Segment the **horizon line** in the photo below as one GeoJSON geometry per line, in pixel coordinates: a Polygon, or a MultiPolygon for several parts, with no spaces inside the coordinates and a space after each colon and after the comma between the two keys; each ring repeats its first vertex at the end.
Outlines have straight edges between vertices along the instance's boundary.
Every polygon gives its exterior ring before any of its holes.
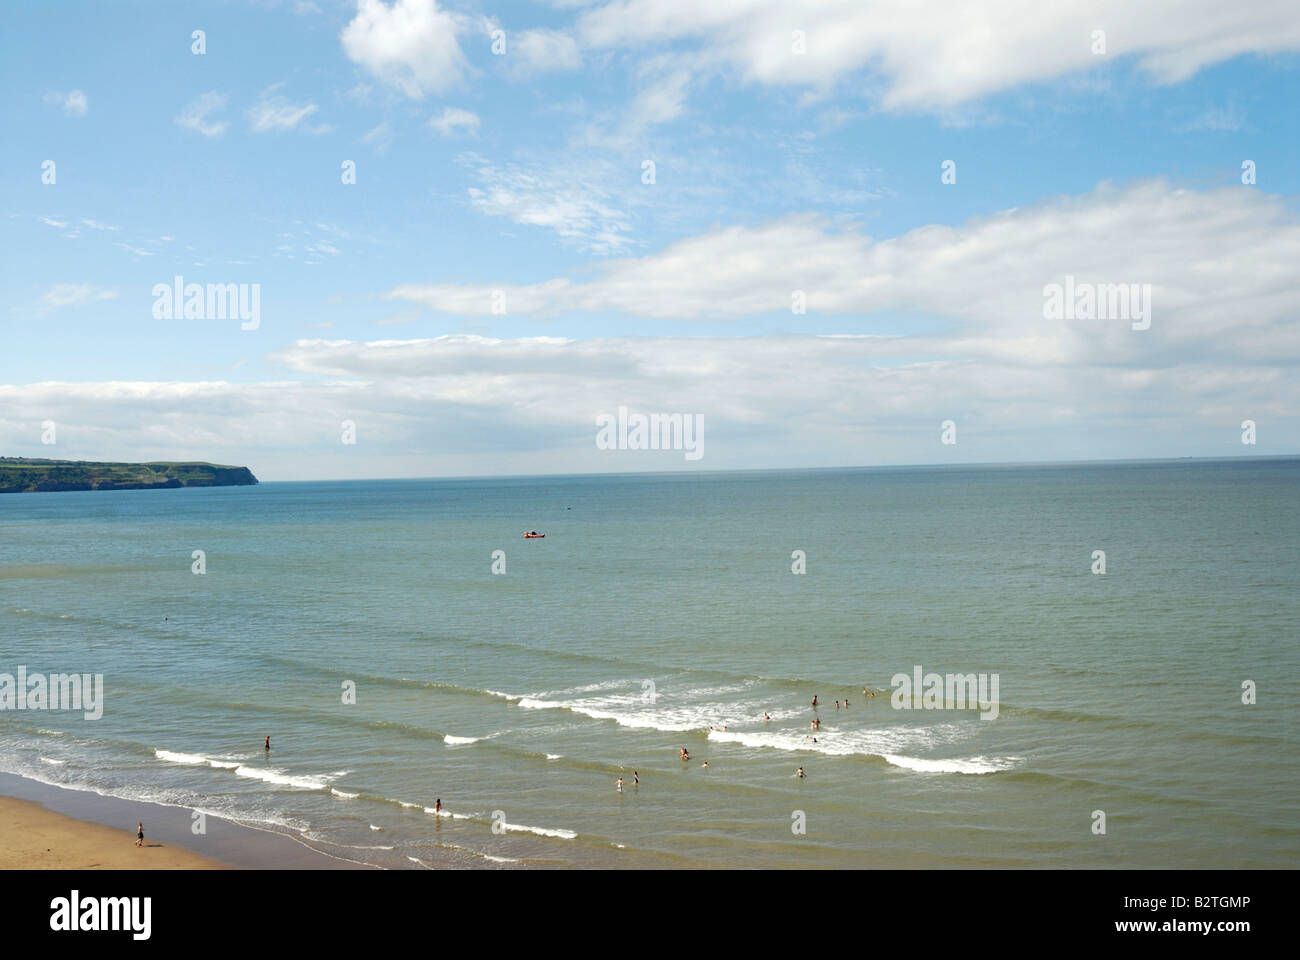
{"type": "Polygon", "coordinates": [[[1284,453],[1237,456],[1198,456],[1098,459],[1002,461],[965,461],[954,463],[881,464],[875,465],[766,467],[743,467],[739,468],[638,470],[593,472],[558,472],[523,474],[463,474],[408,476],[336,477],[308,480],[302,479],[258,480],[258,484],[277,483],[324,483],[408,481],[413,480],[477,480],[555,478],[563,477],[680,476],[703,474],[838,471],[921,469],[938,469],[968,467],[1054,466],[1159,463],[1250,461],[1264,461],[1300,459],[1300,453],[1284,453]]]}

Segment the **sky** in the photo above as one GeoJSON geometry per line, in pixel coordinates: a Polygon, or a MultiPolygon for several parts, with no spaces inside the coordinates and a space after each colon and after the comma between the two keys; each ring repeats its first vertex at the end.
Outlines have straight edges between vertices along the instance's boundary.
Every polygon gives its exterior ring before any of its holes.
{"type": "Polygon", "coordinates": [[[68,459],[200,460],[249,466],[263,481],[1300,454],[1300,134],[1300,21],[1293,0],[1097,2],[805,0],[562,0],[508,3],[442,0],[251,0],[91,3],[17,1],[0,11],[4,255],[0,275],[0,454],[68,459]],[[702,428],[701,452],[601,448],[597,417],[678,413],[702,428]],[[1111,306],[1052,311],[1049,292],[1067,281],[1111,306]],[[245,293],[246,315],[232,316],[206,301],[231,285],[245,293]],[[185,286],[201,291],[187,316],[185,286]]]}

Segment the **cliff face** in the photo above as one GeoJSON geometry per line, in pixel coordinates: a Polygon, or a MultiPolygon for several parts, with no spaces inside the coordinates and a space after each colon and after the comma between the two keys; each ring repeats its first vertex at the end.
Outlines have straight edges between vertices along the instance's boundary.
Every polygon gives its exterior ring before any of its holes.
{"type": "Polygon", "coordinates": [[[0,457],[0,493],[89,490],[163,489],[197,486],[253,485],[259,482],[248,468],[200,463],[107,463],[0,457]]]}

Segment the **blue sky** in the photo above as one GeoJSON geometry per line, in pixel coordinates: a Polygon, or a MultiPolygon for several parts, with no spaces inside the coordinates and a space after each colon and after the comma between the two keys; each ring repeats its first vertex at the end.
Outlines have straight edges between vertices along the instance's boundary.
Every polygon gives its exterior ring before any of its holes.
{"type": "Polygon", "coordinates": [[[243,2],[7,4],[4,31],[5,349],[0,352],[0,450],[11,455],[239,462],[268,479],[1297,453],[1297,396],[1297,75],[1300,27],[1290,4],[1060,3],[1028,19],[1015,3],[740,2],[714,6],[673,0],[557,3],[243,2]],[[594,415],[619,407],[703,415],[708,453],[697,463],[668,452],[596,450],[594,415]],[[1082,282],[1151,284],[1152,328],[1138,332],[1116,319],[1045,321],[1043,287],[1071,274],[1082,282]],[[187,282],[259,285],[261,322],[155,318],[153,288],[180,274],[187,282]],[[941,420],[958,423],[957,444],[939,443],[941,420]],[[1242,420],[1259,424],[1255,446],[1240,443],[1242,420]],[[357,444],[339,442],[343,419],[357,423],[357,444]],[[41,444],[43,422],[58,423],[57,443],[41,444]],[[791,311],[793,290],[806,294],[807,312],[791,311]],[[940,181],[945,160],[956,163],[956,183],[940,181]],[[356,183],[340,182],[343,162],[355,163],[356,183]]]}

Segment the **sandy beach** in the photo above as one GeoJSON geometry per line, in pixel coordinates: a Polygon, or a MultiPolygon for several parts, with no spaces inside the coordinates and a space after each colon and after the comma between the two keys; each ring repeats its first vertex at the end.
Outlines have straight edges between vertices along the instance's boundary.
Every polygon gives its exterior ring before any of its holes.
{"type": "Polygon", "coordinates": [[[49,810],[34,802],[0,796],[0,822],[5,823],[3,844],[0,848],[0,869],[225,869],[225,865],[185,849],[150,839],[146,830],[144,847],[135,846],[134,824],[125,824],[119,829],[81,821],[49,810]]]}
{"type": "Polygon", "coordinates": [[[188,808],[118,798],[89,791],[72,790],[0,772],[0,869],[357,869],[366,867],[348,856],[349,850],[330,850],[327,845],[311,846],[297,838],[209,816],[202,835],[193,834],[191,812],[188,808]],[[135,847],[135,824],[142,820],[145,828],[145,847],[135,847]]]}

